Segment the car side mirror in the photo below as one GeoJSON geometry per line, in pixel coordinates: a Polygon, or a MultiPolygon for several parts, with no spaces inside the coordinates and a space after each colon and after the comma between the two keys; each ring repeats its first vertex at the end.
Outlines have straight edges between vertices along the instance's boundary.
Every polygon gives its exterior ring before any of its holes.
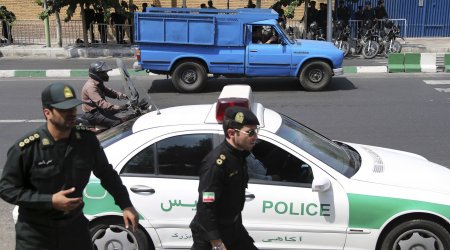
{"type": "Polygon", "coordinates": [[[326,191],[331,187],[331,183],[329,179],[328,178],[318,177],[316,179],[315,177],[312,183],[312,191],[315,192],[322,192],[326,191]]]}

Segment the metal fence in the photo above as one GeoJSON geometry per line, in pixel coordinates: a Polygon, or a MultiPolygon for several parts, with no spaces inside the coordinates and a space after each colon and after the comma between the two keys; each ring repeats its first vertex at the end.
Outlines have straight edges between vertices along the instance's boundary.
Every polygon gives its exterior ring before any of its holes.
{"type": "MultiPolygon", "coordinates": [[[[2,33],[0,46],[9,44],[26,45],[46,45],[45,37],[44,22],[37,20],[17,20],[12,24],[8,24],[2,20],[2,33]],[[9,34],[9,38],[5,37],[5,34],[9,34]]],[[[123,44],[129,44],[133,43],[133,29],[132,25],[124,24],[120,25],[100,24],[95,23],[91,25],[88,31],[88,43],[93,46],[106,44],[110,45],[123,44]]],[[[82,24],[81,20],[73,20],[69,22],[61,22],[61,32],[62,44],[63,46],[72,45],[79,43],[83,43],[82,24]]],[[[57,39],[57,30],[56,21],[49,21],[50,39],[51,45],[56,46],[58,42],[57,39]]]]}

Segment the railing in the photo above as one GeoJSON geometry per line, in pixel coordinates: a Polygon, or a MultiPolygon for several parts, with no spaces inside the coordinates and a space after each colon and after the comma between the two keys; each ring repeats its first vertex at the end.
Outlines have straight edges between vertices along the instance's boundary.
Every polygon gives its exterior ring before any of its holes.
{"type": "MultiPolygon", "coordinates": [[[[406,38],[407,30],[407,20],[405,19],[388,19],[391,21],[398,27],[400,28],[400,34],[401,36],[406,38]]],[[[357,37],[358,32],[359,28],[363,26],[363,21],[359,20],[350,20],[349,23],[350,28],[351,32],[351,37],[357,37]]],[[[378,28],[382,29],[384,26],[385,20],[378,20],[377,23],[378,28]]]]}
{"type": "MultiPolygon", "coordinates": [[[[44,22],[37,20],[18,20],[10,25],[3,25],[5,22],[2,23],[2,27],[6,27],[10,38],[3,37],[6,33],[2,31],[1,41],[3,41],[0,46],[7,44],[30,45],[46,45],[45,37],[44,22]]],[[[120,44],[128,44],[133,43],[133,26],[126,24],[119,25],[99,24],[96,23],[91,25],[88,31],[88,42],[93,46],[103,44],[113,45],[120,44]]],[[[63,46],[72,45],[79,43],[83,43],[82,26],[82,22],[79,20],[73,20],[69,22],[61,22],[61,37],[63,46]]],[[[51,46],[56,46],[58,42],[57,40],[56,21],[52,20],[49,24],[51,46]]]]}
{"type": "MultiPolygon", "coordinates": [[[[286,27],[291,27],[293,32],[293,35],[295,39],[301,38],[303,33],[304,27],[304,25],[302,21],[288,19],[287,22],[286,27]]],[[[399,27],[401,32],[400,33],[401,36],[406,37],[407,31],[407,20],[405,19],[388,19],[390,20],[398,27],[399,27]]],[[[358,29],[362,26],[363,22],[364,21],[358,20],[350,20],[349,23],[350,28],[352,37],[356,37],[358,32],[358,29]]],[[[384,28],[384,20],[380,20],[379,22],[378,20],[378,27],[382,28],[383,26],[384,28]]]]}

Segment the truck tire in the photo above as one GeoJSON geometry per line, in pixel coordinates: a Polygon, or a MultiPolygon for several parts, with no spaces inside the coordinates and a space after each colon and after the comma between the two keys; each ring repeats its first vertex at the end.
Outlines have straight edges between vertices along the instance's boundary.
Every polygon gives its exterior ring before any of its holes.
{"type": "Polygon", "coordinates": [[[305,90],[312,91],[317,91],[321,90],[327,86],[331,80],[332,74],[332,70],[330,66],[326,62],[322,61],[310,61],[303,67],[301,71],[299,76],[299,80],[301,85],[305,90]]]}
{"type": "Polygon", "coordinates": [[[176,66],[172,74],[172,81],[173,85],[178,91],[186,93],[190,93],[199,92],[206,87],[207,74],[205,68],[201,64],[194,62],[182,62],[176,66]]]}

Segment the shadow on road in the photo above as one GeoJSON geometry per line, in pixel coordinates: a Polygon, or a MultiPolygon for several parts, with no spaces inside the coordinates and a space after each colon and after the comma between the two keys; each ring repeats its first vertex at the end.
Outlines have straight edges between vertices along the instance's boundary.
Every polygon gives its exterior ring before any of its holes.
{"type": "MultiPolygon", "coordinates": [[[[235,78],[237,79],[229,78],[221,78],[217,79],[208,79],[206,88],[201,92],[205,93],[220,92],[225,85],[240,84],[246,84],[251,86],[254,92],[290,91],[306,92],[305,91],[296,78],[235,78]]],[[[174,88],[170,79],[158,79],[151,82],[148,88],[148,93],[169,93],[176,92],[178,91],[174,88]]],[[[345,77],[337,77],[332,79],[332,81],[322,92],[334,91],[351,90],[356,89],[355,85],[345,77]]]]}

